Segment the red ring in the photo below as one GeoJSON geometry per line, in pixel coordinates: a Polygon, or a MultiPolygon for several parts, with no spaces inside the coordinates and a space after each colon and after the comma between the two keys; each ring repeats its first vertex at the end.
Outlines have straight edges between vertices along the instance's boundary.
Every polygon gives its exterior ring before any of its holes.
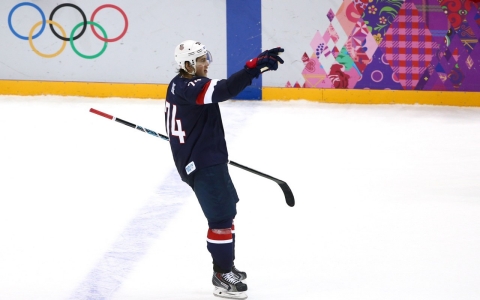
{"type": "Polygon", "coordinates": [[[126,33],[128,29],[128,20],[127,16],[123,10],[117,6],[110,4],[106,4],[101,6],[100,6],[92,13],[91,20],[93,23],[95,15],[102,9],[105,8],[111,8],[115,9],[121,13],[125,21],[125,27],[123,31],[118,37],[110,39],[100,36],[96,31],[93,25],[91,25],[91,28],[95,36],[102,41],[107,42],[115,42],[121,39],[126,33]]]}

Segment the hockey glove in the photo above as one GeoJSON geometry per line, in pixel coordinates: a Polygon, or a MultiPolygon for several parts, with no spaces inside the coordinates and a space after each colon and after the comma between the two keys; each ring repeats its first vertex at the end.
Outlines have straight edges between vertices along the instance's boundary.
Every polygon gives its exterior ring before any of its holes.
{"type": "Polygon", "coordinates": [[[260,74],[269,70],[277,70],[279,61],[282,65],[284,62],[279,56],[285,49],[278,47],[263,52],[255,58],[251,59],[246,63],[245,68],[247,72],[253,75],[257,78],[260,74]]]}

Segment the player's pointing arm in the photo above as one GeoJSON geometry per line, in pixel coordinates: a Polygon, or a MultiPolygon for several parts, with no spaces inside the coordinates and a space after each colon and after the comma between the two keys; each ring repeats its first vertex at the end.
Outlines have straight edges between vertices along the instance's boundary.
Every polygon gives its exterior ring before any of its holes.
{"type": "Polygon", "coordinates": [[[203,104],[216,103],[228,100],[236,96],[243,90],[252,83],[252,78],[258,78],[260,74],[270,70],[274,71],[278,69],[278,64],[285,63],[279,55],[285,50],[279,47],[265,51],[246,62],[244,68],[233,74],[227,79],[212,79],[208,78],[208,70],[210,65],[213,61],[212,55],[202,43],[189,40],[182,43],[175,48],[175,58],[179,67],[179,72],[182,77],[191,80],[185,83],[187,85],[185,89],[181,89],[186,93],[183,96],[191,103],[203,104]]]}

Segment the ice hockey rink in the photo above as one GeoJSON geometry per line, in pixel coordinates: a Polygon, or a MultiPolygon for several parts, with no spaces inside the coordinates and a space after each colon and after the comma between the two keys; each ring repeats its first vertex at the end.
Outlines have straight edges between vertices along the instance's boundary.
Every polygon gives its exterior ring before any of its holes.
{"type": "MultiPolygon", "coordinates": [[[[296,207],[288,207],[277,183],[231,166],[230,172],[240,198],[236,221],[236,266],[248,273],[248,295],[251,300],[454,299],[480,299],[480,108],[410,105],[346,105],[296,101],[289,102],[231,101],[221,104],[229,152],[231,160],[286,181],[295,195],[296,207]]],[[[163,100],[113,99],[45,96],[37,97],[0,96],[0,299],[13,300],[36,299],[195,300],[218,299],[213,296],[211,260],[206,248],[207,224],[192,191],[177,176],[168,142],[88,112],[93,108],[164,134],[163,100]]]]}

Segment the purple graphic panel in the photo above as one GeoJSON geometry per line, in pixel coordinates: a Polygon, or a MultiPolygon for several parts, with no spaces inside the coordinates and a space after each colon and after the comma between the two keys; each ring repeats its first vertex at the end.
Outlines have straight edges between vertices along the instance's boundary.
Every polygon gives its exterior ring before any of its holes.
{"type": "MultiPolygon", "coordinates": [[[[302,83],[295,82],[294,86],[309,88],[338,88],[411,90],[480,91],[480,48],[479,44],[480,32],[480,4],[465,0],[345,0],[335,13],[331,8],[327,15],[318,17],[328,19],[329,25],[325,28],[318,28],[310,43],[312,53],[305,53],[302,58],[306,68],[301,72],[306,82],[302,83]]],[[[285,86],[293,86],[289,81],[285,86]]]]}

